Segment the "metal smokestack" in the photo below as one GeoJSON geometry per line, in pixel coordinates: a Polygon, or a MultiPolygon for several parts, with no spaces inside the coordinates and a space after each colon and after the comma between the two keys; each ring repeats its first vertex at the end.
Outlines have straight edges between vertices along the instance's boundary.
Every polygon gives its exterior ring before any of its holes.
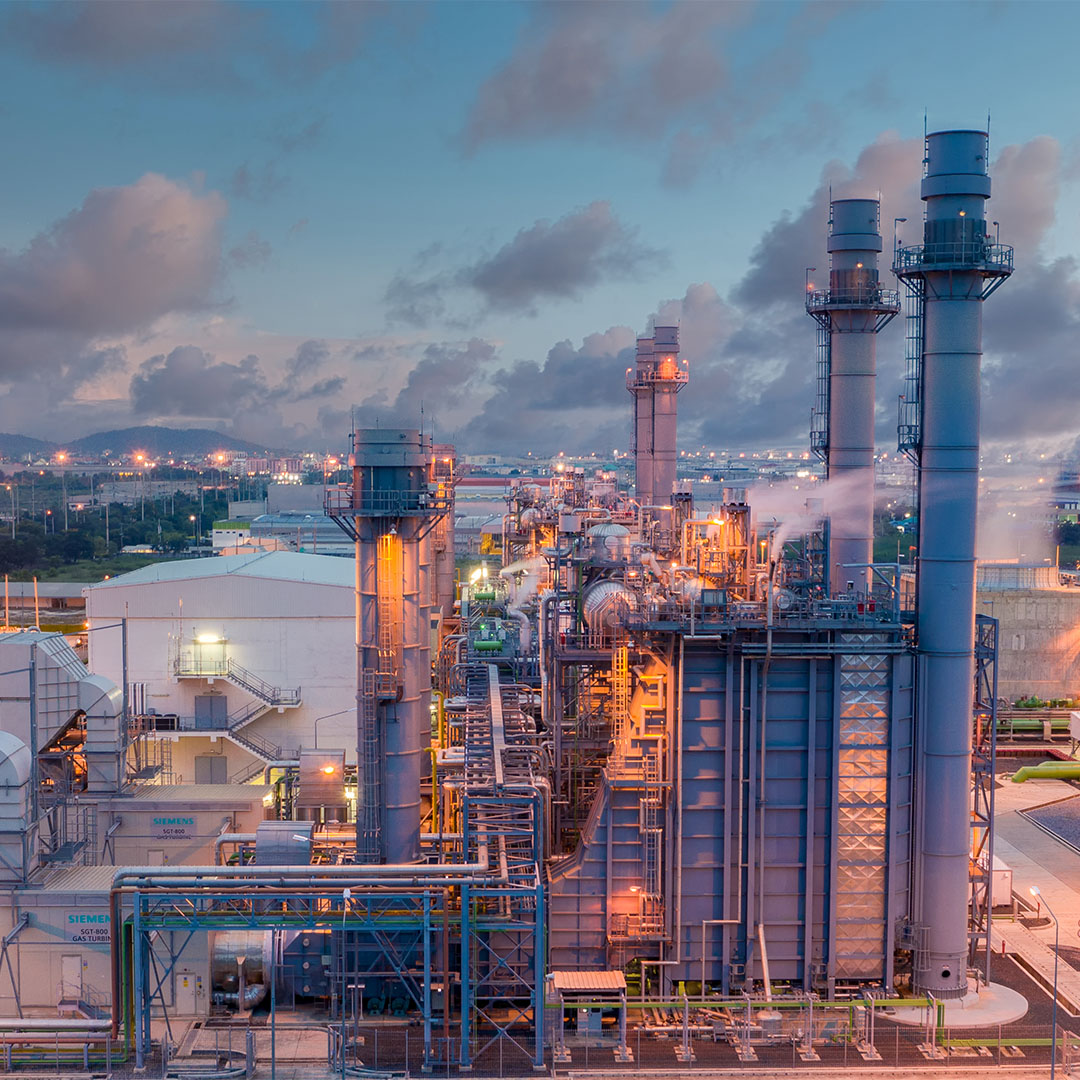
{"type": "Polygon", "coordinates": [[[627,371],[627,386],[634,399],[633,449],[635,457],[635,492],[638,502],[643,506],[652,504],[653,462],[653,396],[651,379],[653,338],[639,338],[637,342],[636,369],[627,371]]]}
{"type": "Polygon", "coordinates": [[[357,751],[358,755],[357,856],[359,862],[410,862],[419,858],[420,792],[422,757],[430,727],[430,618],[432,595],[430,530],[452,502],[444,486],[436,480],[430,440],[416,430],[373,429],[353,433],[352,483],[328,491],[327,512],[356,542],[357,751]]]}
{"type": "Polygon", "coordinates": [[[882,249],[879,202],[874,199],[845,199],[832,201],[828,245],[831,263],[828,291],[807,292],[806,308],[819,325],[818,403],[812,425],[812,446],[826,460],[829,479],[846,479],[843,506],[830,516],[829,567],[831,593],[843,592],[849,579],[863,587],[867,572],[846,567],[873,562],[874,456],[874,405],[876,370],[876,335],[899,311],[898,293],[879,287],[878,255],[882,249]]]}
{"type": "Polygon", "coordinates": [[[676,479],[677,453],[677,395],[688,381],[687,369],[678,362],[678,328],[674,326],[656,326],[653,338],[638,338],[636,368],[627,372],[627,386],[634,398],[634,439],[636,495],[640,505],[671,505],[676,479]]]}
{"type": "Polygon", "coordinates": [[[982,301],[1012,272],[1012,249],[987,238],[984,211],[992,187],[987,173],[988,137],[985,131],[944,131],[927,136],[922,198],[926,205],[923,245],[897,248],[894,269],[907,287],[911,301],[908,393],[901,409],[901,447],[917,459],[919,471],[919,565],[917,599],[917,782],[921,797],[916,818],[914,920],[924,938],[916,952],[915,989],[945,999],[966,993],[967,929],[971,819],[969,804],[974,657],[976,516],[978,481],[982,301]]]}

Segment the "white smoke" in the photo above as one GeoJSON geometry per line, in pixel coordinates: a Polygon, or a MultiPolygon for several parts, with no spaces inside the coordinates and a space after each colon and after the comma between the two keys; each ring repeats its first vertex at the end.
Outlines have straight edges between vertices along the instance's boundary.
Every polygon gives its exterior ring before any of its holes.
{"type": "Polygon", "coordinates": [[[752,511],[752,522],[759,536],[772,529],[770,560],[779,559],[785,542],[791,538],[815,531],[827,517],[835,527],[851,525],[856,506],[865,505],[867,483],[872,484],[872,478],[858,473],[849,473],[834,479],[813,481],[809,478],[754,485],[748,491],[747,499],[752,511]]]}

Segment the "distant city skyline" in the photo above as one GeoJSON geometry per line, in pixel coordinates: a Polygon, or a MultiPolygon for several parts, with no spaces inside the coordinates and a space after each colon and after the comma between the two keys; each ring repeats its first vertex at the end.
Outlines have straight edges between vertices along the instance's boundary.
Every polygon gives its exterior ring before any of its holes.
{"type": "MultiPolygon", "coordinates": [[[[654,321],[679,323],[691,384],[679,400],[681,445],[756,447],[804,445],[812,392],[815,329],[801,308],[807,266],[825,274],[828,194],[880,194],[887,250],[897,216],[905,242],[917,242],[923,109],[930,129],[991,125],[992,216],[1016,251],[1017,274],[987,313],[983,441],[1061,451],[1076,440],[1080,387],[1073,359],[1080,309],[1075,202],[1080,167],[1080,130],[1071,104],[1080,94],[1072,47],[1080,29],[1078,7],[1064,4],[593,3],[291,4],[164,3],[8,4],[0,11],[0,119],[7,148],[0,242],[0,430],[50,439],[148,423],[211,428],[269,447],[339,447],[353,415],[361,426],[429,425],[464,451],[576,452],[628,447],[630,403],[622,378],[636,337],[654,321]]],[[[879,341],[878,440],[889,446],[902,373],[903,323],[897,319],[879,341]]]]}

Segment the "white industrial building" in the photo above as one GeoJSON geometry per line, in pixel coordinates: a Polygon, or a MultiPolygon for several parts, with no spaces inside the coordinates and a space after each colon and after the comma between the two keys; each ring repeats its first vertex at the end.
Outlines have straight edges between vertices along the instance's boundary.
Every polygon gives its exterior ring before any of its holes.
{"type": "Polygon", "coordinates": [[[171,767],[166,772],[174,783],[219,783],[245,781],[276,760],[296,760],[300,747],[341,748],[355,761],[355,605],[353,560],[274,551],[154,564],[86,588],[90,670],[129,687],[130,711],[152,732],[171,743],[171,767]]]}

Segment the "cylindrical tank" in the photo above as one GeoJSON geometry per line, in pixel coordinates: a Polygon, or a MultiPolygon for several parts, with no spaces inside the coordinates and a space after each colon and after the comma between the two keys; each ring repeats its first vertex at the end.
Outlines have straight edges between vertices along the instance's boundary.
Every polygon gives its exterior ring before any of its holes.
{"type": "Polygon", "coordinates": [[[963,996],[967,988],[970,821],[969,801],[974,659],[976,514],[978,485],[982,305],[989,279],[1006,277],[1012,268],[986,240],[985,203],[990,194],[987,134],[979,131],[948,131],[929,134],[922,197],[927,206],[922,248],[899,250],[896,268],[901,277],[918,279],[924,296],[919,473],[919,567],[917,600],[919,784],[922,797],[916,820],[914,922],[924,928],[925,939],[916,955],[915,988],[942,998],[963,996]]]}
{"type": "Polygon", "coordinates": [[[586,534],[594,557],[607,561],[624,561],[629,558],[631,541],[629,529],[617,523],[605,522],[591,527],[586,534]]]}
{"type": "Polygon", "coordinates": [[[594,632],[612,631],[619,626],[622,615],[636,607],[636,598],[634,593],[620,582],[604,579],[588,586],[583,593],[583,612],[587,627],[594,632]]]}

